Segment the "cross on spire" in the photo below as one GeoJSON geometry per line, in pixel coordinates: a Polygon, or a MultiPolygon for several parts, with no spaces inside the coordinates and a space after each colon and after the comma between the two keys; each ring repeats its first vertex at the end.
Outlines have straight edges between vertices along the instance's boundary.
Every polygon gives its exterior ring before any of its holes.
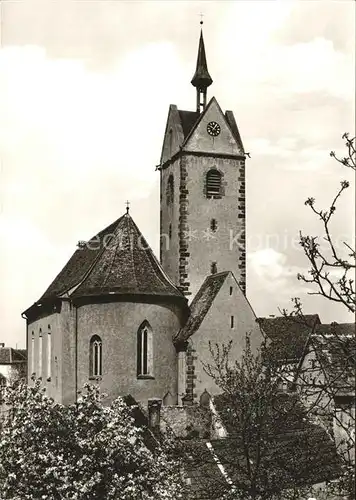
{"type": "Polygon", "coordinates": [[[126,204],[126,213],[129,214],[129,211],[130,203],[127,199],[126,204]]]}

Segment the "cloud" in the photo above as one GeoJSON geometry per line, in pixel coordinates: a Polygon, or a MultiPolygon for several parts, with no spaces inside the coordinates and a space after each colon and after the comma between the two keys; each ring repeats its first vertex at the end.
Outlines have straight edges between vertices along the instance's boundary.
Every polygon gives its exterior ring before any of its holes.
{"type": "Polygon", "coordinates": [[[253,272],[262,279],[270,282],[272,286],[281,286],[281,282],[291,277],[295,277],[298,272],[300,272],[300,268],[288,265],[288,259],[287,255],[274,249],[269,247],[252,252],[248,253],[248,258],[249,264],[253,272]]]}
{"type": "MultiPolygon", "coordinates": [[[[87,239],[124,213],[126,199],[130,199],[132,216],[157,253],[159,230],[159,175],[154,169],[159,160],[161,145],[169,103],[174,102],[182,109],[195,109],[195,92],[189,83],[194,71],[198,38],[200,9],[206,14],[204,32],[209,68],[214,81],[208,96],[215,94],[222,107],[234,111],[246,149],[253,156],[247,163],[247,234],[251,244],[248,281],[249,299],[256,310],[264,306],[267,315],[297,289],[294,275],[304,264],[301,249],[292,248],[291,239],[297,237],[299,229],[317,230],[317,225],[309,224],[310,215],[303,203],[308,196],[315,196],[320,206],[325,206],[342,174],[329,157],[329,149],[337,149],[339,137],[354,124],[353,85],[354,49],[350,41],[350,26],[344,31],[329,20],[344,19],[349,7],[315,6],[313,2],[117,2],[87,2],[29,0],[25,2],[5,2],[2,8],[2,46],[0,54],[0,151],[2,162],[0,193],[2,228],[1,264],[3,268],[0,305],[10,340],[23,339],[24,329],[18,313],[38,298],[72,253],[79,239],[87,239]],[[278,245],[267,239],[277,234],[278,245]],[[287,230],[286,245],[282,244],[287,230]]],[[[348,234],[351,223],[343,214],[353,208],[353,197],[347,193],[337,222],[342,233],[348,234]]]]}

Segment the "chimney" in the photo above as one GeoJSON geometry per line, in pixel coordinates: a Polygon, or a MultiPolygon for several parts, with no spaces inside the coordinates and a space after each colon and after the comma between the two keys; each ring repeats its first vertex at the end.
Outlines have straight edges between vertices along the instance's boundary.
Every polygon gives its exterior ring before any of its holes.
{"type": "Polygon", "coordinates": [[[0,348],[4,348],[5,347],[5,343],[0,343],[0,348]]]}
{"type": "Polygon", "coordinates": [[[152,398],[148,400],[148,422],[150,430],[155,434],[158,434],[160,429],[160,414],[162,402],[162,400],[158,398],[152,398]]]}

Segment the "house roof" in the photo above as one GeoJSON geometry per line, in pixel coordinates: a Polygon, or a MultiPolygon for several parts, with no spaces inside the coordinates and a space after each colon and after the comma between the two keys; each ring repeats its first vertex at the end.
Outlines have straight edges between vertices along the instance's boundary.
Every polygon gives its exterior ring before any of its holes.
{"type": "Polygon", "coordinates": [[[175,340],[177,342],[184,342],[192,335],[197,331],[206,315],[225,280],[229,273],[229,271],[214,274],[207,277],[194,298],[190,306],[190,315],[184,327],[179,332],[175,340]]]}
{"type": "Polygon", "coordinates": [[[19,364],[26,363],[27,359],[27,354],[26,350],[22,349],[16,349],[9,347],[3,347],[1,348],[0,349],[0,364],[19,364]]]}
{"type": "Polygon", "coordinates": [[[44,300],[61,296],[66,293],[74,297],[98,296],[107,294],[161,296],[179,299],[186,301],[183,295],[175,286],[164,272],[130,215],[128,213],[100,232],[76,251],[68,262],[43,295],[39,302],[44,300]]]}
{"type": "Polygon", "coordinates": [[[272,341],[267,350],[266,355],[275,361],[279,360],[284,362],[289,361],[298,361],[303,355],[306,343],[315,325],[320,324],[320,320],[317,314],[307,315],[301,317],[285,317],[285,316],[270,318],[258,318],[257,320],[261,328],[267,336],[272,341]]]}

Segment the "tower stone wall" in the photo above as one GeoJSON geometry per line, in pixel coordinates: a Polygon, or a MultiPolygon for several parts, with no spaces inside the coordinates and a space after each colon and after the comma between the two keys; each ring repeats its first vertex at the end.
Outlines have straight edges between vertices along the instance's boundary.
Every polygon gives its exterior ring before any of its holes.
{"type": "Polygon", "coordinates": [[[241,158],[209,154],[199,154],[185,153],[161,173],[161,188],[162,192],[161,207],[161,258],[162,266],[173,281],[185,294],[194,296],[202,284],[206,276],[212,273],[213,268],[218,272],[229,270],[233,272],[242,290],[246,290],[245,207],[245,160],[241,158]],[[206,194],[206,174],[212,168],[217,169],[222,175],[222,193],[220,197],[208,198],[206,194]],[[168,206],[165,193],[170,175],[174,175],[174,201],[168,206]],[[216,231],[211,230],[212,223],[216,225],[216,231]],[[170,233],[171,227],[172,238],[165,236],[170,233]],[[170,242],[168,246],[164,246],[166,241],[170,242]]]}

